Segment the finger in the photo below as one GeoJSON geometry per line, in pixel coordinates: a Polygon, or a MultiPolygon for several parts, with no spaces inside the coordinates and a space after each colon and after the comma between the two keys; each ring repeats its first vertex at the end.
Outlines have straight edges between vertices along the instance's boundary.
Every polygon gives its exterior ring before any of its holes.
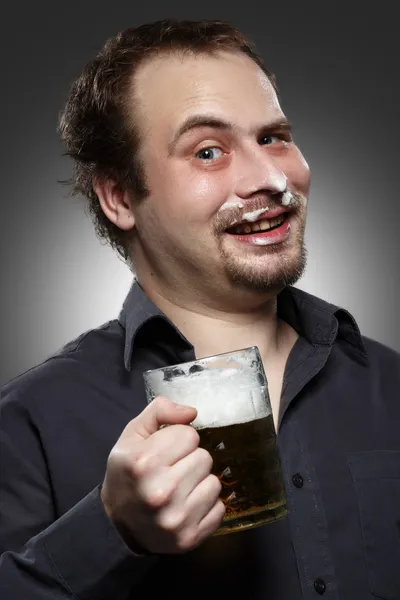
{"type": "Polygon", "coordinates": [[[212,459],[209,453],[202,448],[198,448],[186,456],[171,467],[161,466],[149,469],[148,473],[143,475],[138,482],[137,486],[138,494],[143,504],[152,509],[156,509],[168,504],[168,511],[177,515],[183,514],[185,502],[187,498],[198,484],[209,475],[212,465],[212,459]]]}
{"type": "Polygon", "coordinates": [[[194,524],[183,531],[179,537],[178,544],[179,550],[182,551],[192,550],[198,546],[204,541],[215,533],[221,524],[225,513],[225,507],[222,501],[218,499],[200,522],[196,525],[194,524]]]}
{"type": "Polygon", "coordinates": [[[172,425],[158,431],[148,438],[131,449],[132,470],[134,477],[140,477],[159,467],[164,467],[173,465],[197,449],[199,442],[199,435],[193,427],[186,425],[172,425]]]}
{"type": "Polygon", "coordinates": [[[137,483],[136,491],[139,502],[146,508],[152,512],[168,504],[175,490],[175,484],[169,475],[170,473],[170,468],[166,467],[160,467],[160,468],[153,470],[147,475],[141,478],[137,483]]]}
{"type": "Polygon", "coordinates": [[[198,485],[210,474],[213,462],[212,458],[208,451],[202,448],[196,448],[195,450],[174,464],[170,470],[170,477],[175,483],[175,490],[170,500],[171,508],[178,507],[184,504],[187,498],[198,485]]]}
{"type": "Polygon", "coordinates": [[[172,501],[174,495],[171,495],[158,512],[157,519],[158,524],[164,531],[177,532],[186,530],[192,532],[196,530],[200,522],[211,509],[217,500],[221,489],[221,485],[218,479],[213,475],[209,475],[199,483],[186,499],[186,502],[177,503],[172,501]]]}
{"type": "Polygon", "coordinates": [[[209,536],[214,534],[221,524],[226,512],[225,506],[222,501],[218,499],[214,505],[208,513],[203,518],[198,525],[198,537],[202,540],[209,536]]]}
{"type": "Polygon", "coordinates": [[[126,426],[123,435],[142,439],[146,439],[159,430],[160,426],[166,424],[189,424],[196,418],[197,410],[193,407],[183,405],[172,402],[163,396],[158,396],[135,418],[126,426]]]}
{"type": "Polygon", "coordinates": [[[185,504],[185,512],[189,517],[191,523],[199,524],[213,507],[218,500],[222,487],[218,478],[214,475],[210,474],[203,480],[196,487],[188,497],[185,504]]]}

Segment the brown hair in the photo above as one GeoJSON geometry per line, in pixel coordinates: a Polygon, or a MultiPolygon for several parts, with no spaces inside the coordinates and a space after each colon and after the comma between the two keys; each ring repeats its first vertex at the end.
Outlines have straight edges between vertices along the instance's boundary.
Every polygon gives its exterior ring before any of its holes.
{"type": "Polygon", "coordinates": [[[99,53],[85,67],[71,87],[66,104],[60,118],[59,130],[67,148],[66,154],[72,157],[74,164],[74,175],[68,183],[72,184],[72,194],[81,194],[87,198],[97,235],[108,242],[126,261],[129,257],[126,232],[122,231],[105,216],[93,187],[93,177],[114,178],[122,188],[131,190],[135,198],[139,200],[147,195],[143,167],[138,159],[139,135],[126,108],[126,101],[135,71],[144,60],[161,53],[176,52],[206,53],[211,54],[222,50],[245,53],[265,72],[277,92],[275,77],[265,66],[262,60],[256,53],[251,42],[239,31],[224,21],[211,20],[193,21],[163,20],[127,29],[108,39],[99,53]]]}

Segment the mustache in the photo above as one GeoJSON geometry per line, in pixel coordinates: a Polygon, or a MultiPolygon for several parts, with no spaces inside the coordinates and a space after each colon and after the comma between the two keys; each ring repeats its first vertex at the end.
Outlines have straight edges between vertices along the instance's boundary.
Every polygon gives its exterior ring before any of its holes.
{"type": "Polygon", "coordinates": [[[232,208],[224,210],[217,214],[215,221],[215,233],[221,233],[225,231],[234,223],[242,220],[244,214],[262,210],[271,211],[278,208],[285,208],[292,213],[302,211],[306,203],[306,199],[304,195],[295,192],[291,192],[291,200],[289,206],[283,206],[282,201],[283,193],[277,194],[273,196],[262,196],[254,197],[250,200],[241,202],[243,209],[233,205],[232,208]]]}

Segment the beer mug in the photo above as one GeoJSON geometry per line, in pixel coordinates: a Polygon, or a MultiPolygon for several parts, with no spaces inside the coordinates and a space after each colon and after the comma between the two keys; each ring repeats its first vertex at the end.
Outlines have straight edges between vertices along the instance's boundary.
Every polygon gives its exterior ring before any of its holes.
{"type": "Polygon", "coordinates": [[[197,409],[197,418],[190,424],[198,431],[200,438],[199,444],[211,454],[213,461],[212,473],[218,477],[222,486],[221,497],[226,509],[225,516],[215,536],[256,527],[284,517],[287,513],[284,485],[276,441],[276,435],[269,398],[267,382],[261,358],[257,346],[204,358],[193,361],[143,372],[148,403],[161,394],[176,403],[192,406],[197,409]]]}

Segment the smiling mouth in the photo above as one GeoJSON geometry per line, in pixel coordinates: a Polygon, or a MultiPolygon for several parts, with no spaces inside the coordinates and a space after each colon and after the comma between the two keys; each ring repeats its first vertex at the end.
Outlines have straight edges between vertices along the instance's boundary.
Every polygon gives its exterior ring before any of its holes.
{"type": "Polygon", "coordinates": [[[272,231],[280,227],[288,217],[288,213],[285,213],[271,219],[262,219],[258,221],[250,223],[242,223],[231,227],[226,230],[226,232],[232,235],[248,235],[256,233],[263,232],[272,231]]]}

